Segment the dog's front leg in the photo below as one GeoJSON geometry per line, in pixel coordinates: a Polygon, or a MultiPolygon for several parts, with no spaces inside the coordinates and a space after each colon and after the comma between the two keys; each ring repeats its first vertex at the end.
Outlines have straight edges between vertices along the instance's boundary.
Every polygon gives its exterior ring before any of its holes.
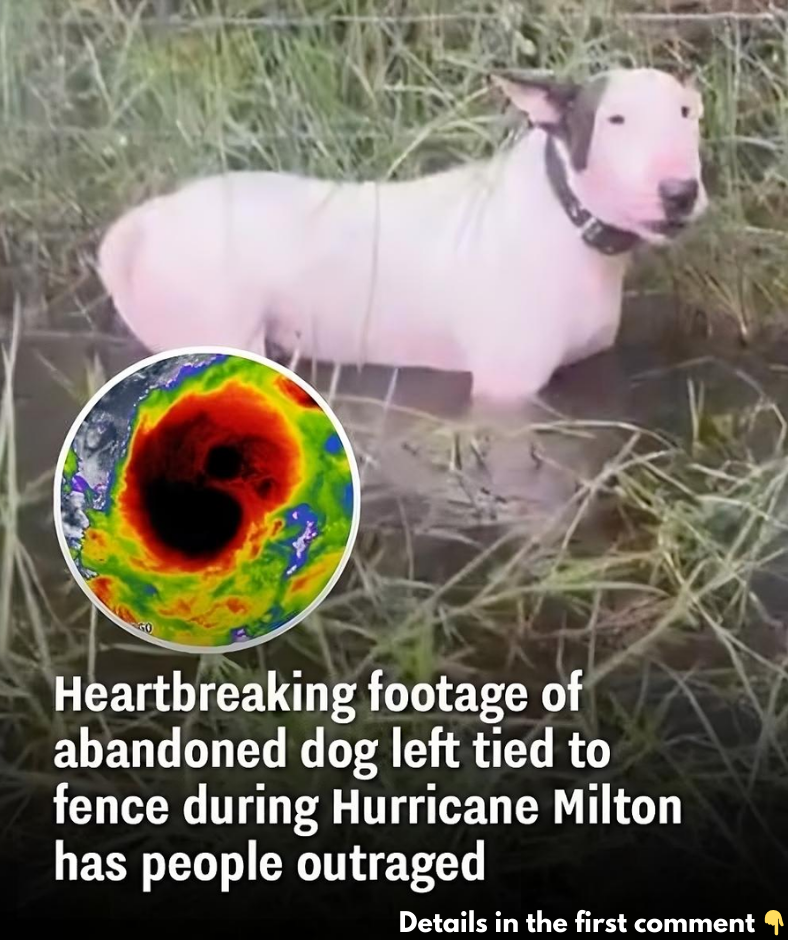
{"type": "Polygon", "coordinates": [[[534,364],[522,359],[515,361],[502,357],[497,361],[472,369],[472,385],[467,419],[476,424],[511,427],[522,427],[544,418],[544,411],[540,401],[540,393],[550,380],[553,370],[545,365],[540,368],[534,368],[534,364]]]}
{"type": "Polygon", "coordinates": [[[482,359],[482,355],[471,363],[472,384],[471,398],[474,403],[480,404],[484,403],[496,408],[508,410],[520,408],[534,399],[550,381],[555,368],[553,357],[538,358],[527,354],[519,355],[510,349],[506,351],[490,352],[482,359]]]}

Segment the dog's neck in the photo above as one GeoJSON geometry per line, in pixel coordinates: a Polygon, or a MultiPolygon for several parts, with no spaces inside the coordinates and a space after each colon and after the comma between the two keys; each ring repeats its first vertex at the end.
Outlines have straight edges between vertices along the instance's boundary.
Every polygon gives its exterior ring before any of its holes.
{"type": "Polygon", "coordinates": [[[548,180],[555,195],[571,222],[580,230],[583,241],[592,248],[607,256],[620,255],[629,252],[640,242],[639,236],[602,222],[583,206],[571,188],[564,163],[553,133],[547,133],[545,149],[545,167],[548,180]]]}

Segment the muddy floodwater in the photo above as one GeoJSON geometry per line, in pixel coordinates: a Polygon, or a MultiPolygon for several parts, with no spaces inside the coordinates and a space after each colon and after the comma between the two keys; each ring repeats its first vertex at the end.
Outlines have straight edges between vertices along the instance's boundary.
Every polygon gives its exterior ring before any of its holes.
{"type": "MultiPolygon", "coordinates": [[[[406,529],[416,578],[441,583],[483,543],[515,525],[524,537],[556,538],[566,523],[566,509],[582,482],[593,478],[622,446],[622,429],[640,427],[677,436],[689,434],[692,418],[691,395],[701,389],[706,413],[746,408],[764,398],[787,402],[788,349],[770,348],[768,357],[740,349],[714,350],[707,337],[691,337],[679,328],[681,311],[665,298],[628,300],[621,337],[616,348],[558,374],[539,403],[515,413],[475,414],[469,410],[469,377],[417,371],[395,374],[384,368],[343,369],[337,377],[330,367],[298,362],[295,369],[328,399],[347,431],[359,462],[362,484],[361,531],[406,529]],[[475,542],[452,538],[463,532],[472,533],[475,542]]],[[[45,493],[40,504],[21,511],[19,535],[36,564],[39,579],[63,611],[85,600],[76,589],[63,593],[70,580],[56,540],[52,516],[51,475],[66,434],[86,400],[87,367],[97,360],[106,379],[145,357],[148,351],[124,336],[40,333],[22,337],[14,369],[17,472],[20,488],[39,478],[45,493]]],[[[780,614],[788,604],[780,571],[764,589],[780,614]]],[[[108,639],[115,627],[104,623],[101,636],[108,639]]],[[[134,638],[121,638],[128,647],[134,638]]]]}

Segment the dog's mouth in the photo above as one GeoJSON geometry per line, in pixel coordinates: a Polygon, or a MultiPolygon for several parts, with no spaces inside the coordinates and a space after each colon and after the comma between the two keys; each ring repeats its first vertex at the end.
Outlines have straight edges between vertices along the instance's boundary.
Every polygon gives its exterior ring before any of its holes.
{"type": "Polygon", "coordinates": [[[674,238],[678,236],[686,230],[691,222],[687,219],[675,219],[673,220],[661,220],[644,223],[645,229],[654,234],[666,238],[674,238]]]}

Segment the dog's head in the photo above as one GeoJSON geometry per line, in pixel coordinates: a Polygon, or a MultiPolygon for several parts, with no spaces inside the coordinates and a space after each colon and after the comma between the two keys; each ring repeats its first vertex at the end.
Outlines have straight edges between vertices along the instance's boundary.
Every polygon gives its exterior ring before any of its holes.
{"type": "Polygon", "coordinates": [[[659,69],[614,69],[580,84],[525,78],[506,73],[493,76],[492,81],[532,123],[554,135],[564,155],[570,186],[581,203],[600,220],[656,244],[667,242],[700,217],[708,207],[708,196],[703,182],[700,149],[700,123],[703,113],[703,100],[691,78],[672,75],[659,69]]]}

